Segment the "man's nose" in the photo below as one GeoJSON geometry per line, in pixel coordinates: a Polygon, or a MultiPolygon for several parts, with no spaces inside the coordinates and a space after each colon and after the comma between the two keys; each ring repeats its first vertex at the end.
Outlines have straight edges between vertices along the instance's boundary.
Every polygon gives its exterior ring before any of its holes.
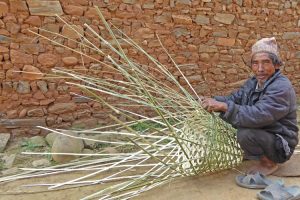
{"type": "Polygon", "coordinates": [[[263,63],[258,63],[258,71],[264,71],[264,68],[263,63]]]}

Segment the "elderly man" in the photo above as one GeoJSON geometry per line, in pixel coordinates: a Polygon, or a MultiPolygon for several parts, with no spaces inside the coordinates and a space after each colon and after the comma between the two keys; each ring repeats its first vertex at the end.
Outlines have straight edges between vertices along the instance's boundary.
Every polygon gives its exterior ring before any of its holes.
{"type": "Polygon", "coordinates": [[[203,108],[210,112],[221,112],[220,117],[237,129],[237,139],[244,152],[246,159],[256,159],[260,161],[248,171],[251,173],[260,172],[261,174],[268,175],[276,171],[278,167],[278,163],[282,163],[288,160],[291,156],[298,142],[298,133],[296,109],[297,109],[295,92],[289,80],[280,71],[281,62],[276,41],[274,37],[270,38],[264,38],[256,42],[252,47],[251,62],[251,66],[254,76],[246,81],[244,85],[237,91],[228,96],[217,96],[213,98],[203,98],[201,101],[203,108]]]}

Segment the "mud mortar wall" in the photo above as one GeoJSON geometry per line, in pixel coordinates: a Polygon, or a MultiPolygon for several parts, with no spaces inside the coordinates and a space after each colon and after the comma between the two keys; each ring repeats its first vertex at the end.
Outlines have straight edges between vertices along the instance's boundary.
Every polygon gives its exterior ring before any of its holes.
{"type": "MultiPolygon", "coordinates": [[[[29,74],[24,72],[48,73],[55,67],[90,70],[97,76],[115,78],[114,74],[93,63],[91,59],[82,58],[69,50],[52,44],[44,39],[35,37],[28,29],[34,30],[38,27],[78,40],[78,35],[71,30],[54,16],[57,14],[76,26],[81,31],[85,30],[85,23],[91,26],[97,33],[102,34],[104,28],[97,15],[94,6],[99,6],[106,19],[111,22],[140,44],[148,52],[164,64],[171,65],[171,61],[164,52],[155,35],[159,35],[164,45],[193,85],[198,93],[203,95],[226,94],[240,85],[249,75],[249,69],[246,65],[250,47],[257,39],[264,37],[275,36],[280,46],[280,52],[285,65],[282,70],[292,81],[299,95],[300,93],[300,48],[300,3],[295,0],[268,1],[264,0],[131,0],[63,0],[59,1],[19,0],[0,0],[0,78],[1,82],[0,97],[0,126],[2,132],[9,132],[16,136],[24,134],[38,135],[44,132],[34,127],[38,125],[61,128],[82,127],[91,127],[109,122],[107,115],[109,111],[100,104],[92,102],[86,99],[73,96],[70,92],[80,92],[77,88],[73,88],[65,84],[65,80],[49,79],[37,74],[29,74]]],[[[136,52],[125,47],[128,55],[147,65],[147,61],[136,52]]],[[[79,49],[79,45],[66,38],[62,43],[73,49],[79,49]]],[[[179,73],[174,71],[176,78],[184,85],[185,83],[179,73]]],[[[99,60],[104,59],[90,51],[90,55],[99,60]]],[[[47,32],[39,32],[47,36],[47,32]]]]}

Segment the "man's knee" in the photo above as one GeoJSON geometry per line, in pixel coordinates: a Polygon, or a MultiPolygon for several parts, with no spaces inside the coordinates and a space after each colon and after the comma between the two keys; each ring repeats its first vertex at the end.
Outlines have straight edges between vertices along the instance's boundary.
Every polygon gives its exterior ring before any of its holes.
{"type": "Polygon", "coordinates": [[[243,129],[238,129],[237,134],[237,139],[238,143],[242,146],[249,144],[249,142],[253,142],[253,138],[255,137],[255,130],[253,129],[241,128],[243,129]]]}

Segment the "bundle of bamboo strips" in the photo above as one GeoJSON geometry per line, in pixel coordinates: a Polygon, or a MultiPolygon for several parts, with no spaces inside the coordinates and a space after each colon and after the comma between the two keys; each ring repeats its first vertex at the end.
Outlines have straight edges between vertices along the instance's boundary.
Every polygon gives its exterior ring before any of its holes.
{"type": "MultiPolygon", "coordinates": [[[[104,189],[82,199],[98,198],[103,199],[128,199],[157,186],[165,183],[176,177],[182,176],[203,175],[235,167],[242,161],[242,153],[236,140],[236,130],[213,114],[206,112],[201,106],[197,100],[199,96],[182,72],[180,68],[166,51],[175,68],[181,75],[186,82],[188,88],[183,87],[173,75],[169,69],[142,49],[139,45],[114,26],[106,22],[99,9],[96,8],[103,23],[109,33],[110,39],[105,39],[94,31],[89,25],[85,25],[88,33],[82,34],[78,32],[82,41],[73,40],[86,50],[96,52],[105,58],[105,61],[100,61],[81,51],[67,47],[53,39],[38,35],[41,38],[49,40],[55,45],[63,46],[91,59],[100,65],[107,67],[123,77],[119,79],[102,78],[69,69],[57,68],[52,71],[59,77],[66,77],[68,84],[81,88],[90,100],[99,102],[112,110],[114,114],[110,115],[115,124],[110,126],[78,131],[68,130],[70,132],[104,135],[116,135],[115,140],[97,140],[66,134],[66,130],[42,128],[60,134],[75,138],[94,141],[119,147],[129,146],[138,147],[135,151],[128,153],[107,153],[101,152],[93,154],[86,154],[81,158],[68,163],[40,169],[23,168],[25,172],[10,176],[0,178],[0,182],[6,182],[21,179],[46,176],[56,174],[83,171],[87,174],[78,178],[58,183],[37,184],[48,186],[50,190],[62,187],[73,187],[112,182],[116,184],[110,184],[104,189]],[[143,55],[152,62],[152,66],[145,66],[128,57],[120,45],[124,43],[143,55]],[[106,47],[105,51],[86,37],[86,35],[99,41],[106,47]],[[120,103],[111,103],[106,96],[110,96],[120,99],[120,103]],[[133,127],[140,124],[146,128],[140,132],[133,127]],[[124,116],[128,121],[122,121],[115,116],[124,116]],[[144,109],[152,112],[148,115],[143,113],[144,109]],[[112,27],[115,29],[116,33],[112,31],[112,27]],[[161,77],[166,80],[162,82],[161,77]]],[[[56,38],[64,36],[54,33],[56,38]]],[[[30,153],[25,154],[43,154],[41,153],[30,153]]]]}

